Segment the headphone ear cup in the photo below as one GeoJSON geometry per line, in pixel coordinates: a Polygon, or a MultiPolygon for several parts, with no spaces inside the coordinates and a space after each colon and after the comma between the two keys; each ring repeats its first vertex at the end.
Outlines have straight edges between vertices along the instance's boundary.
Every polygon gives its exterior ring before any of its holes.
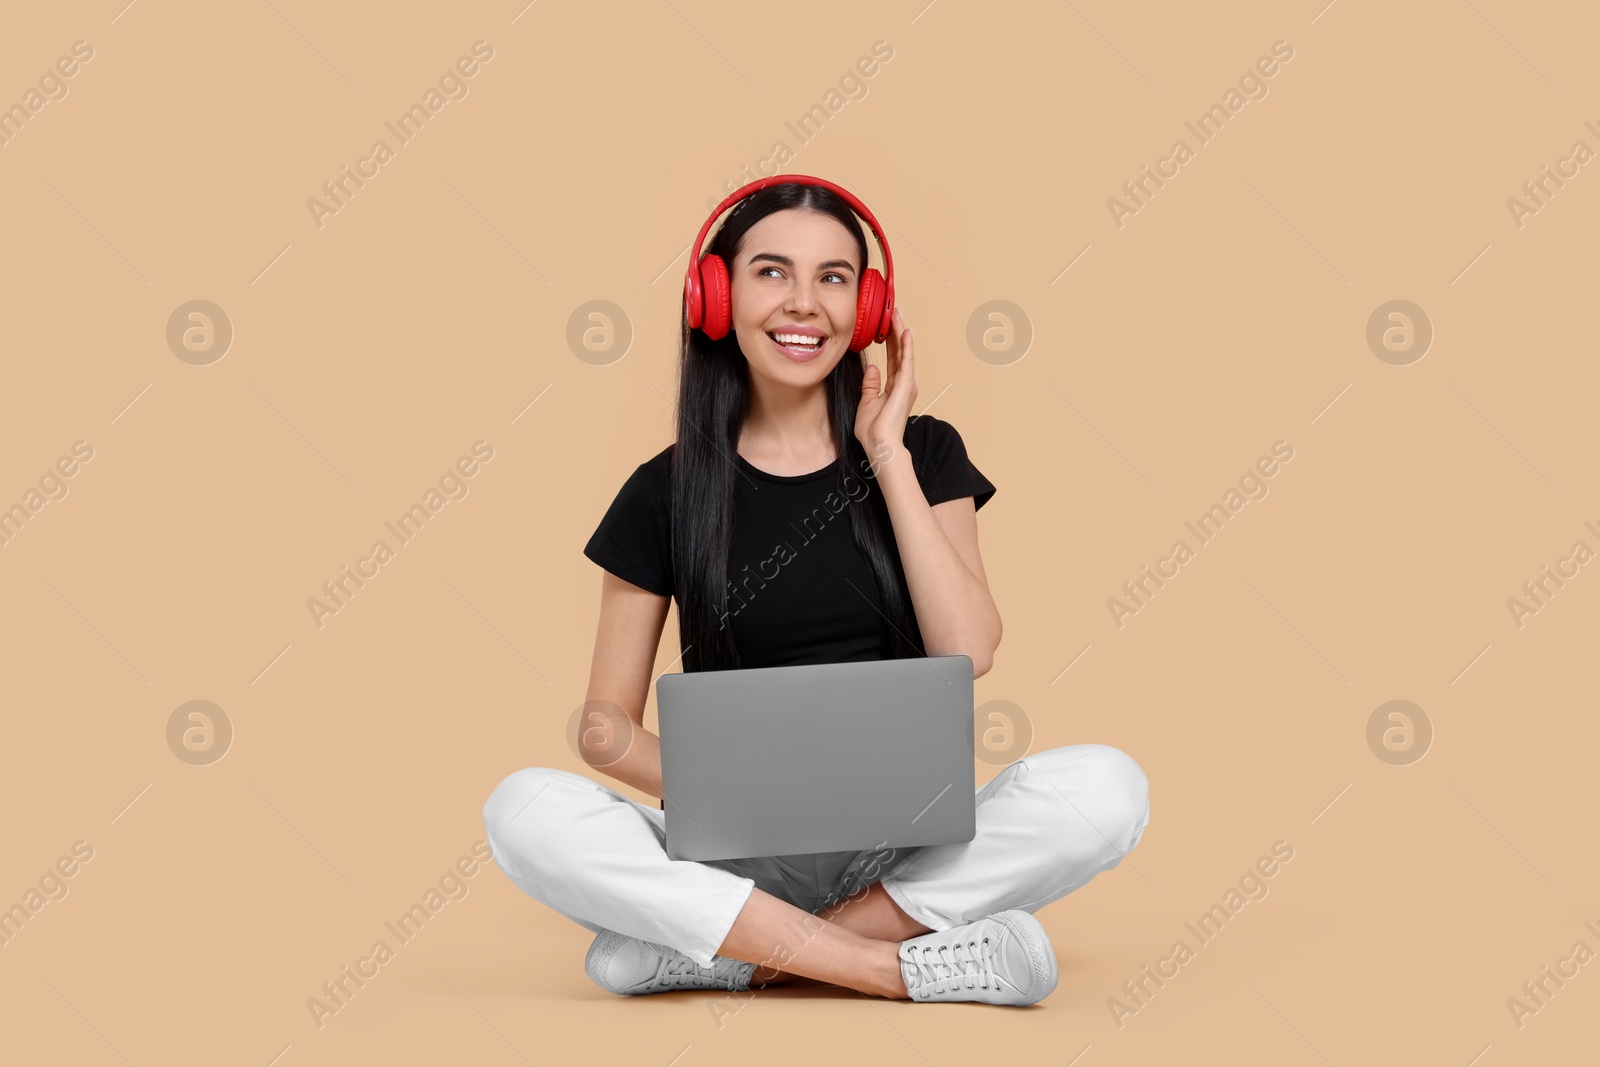
{"type": "Polygon", "coordinates": [[[856,324],[849,347],[851,351],[861,352],[885,330],[884,315],[887,286],[881,274],[874,268],[869,267],[862,275],[858,293],[858,304],[856,324]]]}
{"type": "Polygon", "coordinates": [[[691,329],[700,327],[703,320],[703,288],[700,277],[699,262],[690,265],[686,272],[683,296],[687,323],[691,329]]]}
{"type": "Polygon", "coordinates": [[[731,322],[731,295],[728,272],[725,262],[718,255],[707,255],[702,259],[701,272],[704,312],[701,329],[713,340],[719,340],[728,334],[731,322]]]}

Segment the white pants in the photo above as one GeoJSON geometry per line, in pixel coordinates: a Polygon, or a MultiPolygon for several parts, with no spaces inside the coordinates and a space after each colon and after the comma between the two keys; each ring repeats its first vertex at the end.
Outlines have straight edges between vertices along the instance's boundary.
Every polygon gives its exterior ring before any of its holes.
{"type": "Polygon", "coordinates": [[[877,881],[909,917],[937,932],[1010,908],[1033,912],[1088,882],[1096,874],[1115,866],[1140,840],[1149,817],[1147,778],[1134,760],[1115,747],[1082,743],[1041,751],[1017,760],[976,791],[976,837],[970,842],[907,848],[705,861],[672,860],[665,853],[664,813],[579,774],[543,766],[518,770],[500,782],[483,809],[487,838],[498,865],[519,889],[595,933],[608,929],[675,948],[708,967],[754,887],[810,912],[833,906],[877,881]]]}

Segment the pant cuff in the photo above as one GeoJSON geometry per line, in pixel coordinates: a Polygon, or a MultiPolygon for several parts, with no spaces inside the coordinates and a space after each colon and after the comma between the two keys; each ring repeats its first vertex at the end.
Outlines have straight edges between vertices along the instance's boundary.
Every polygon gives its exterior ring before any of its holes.
{"type": "Polygon", "coordinates": [[[753,879],[740,876],[741,885],[732,887],[722,895],[724,907],[711,926],[711,936],[699,946],[674,946],[702,966],[711,967],[717,949],[726,937],[755,887],[753,879]]]}
{"type": "Polygon", "coordinates": [[[907,898],[905,890],[894,885],[889,878],[883,878],[879,883],[885,891],[907,916],[934,931],[940,931],[950,928],[951,924],[938,921],[936,917],[929,914],[925,914],[907,898]]]}

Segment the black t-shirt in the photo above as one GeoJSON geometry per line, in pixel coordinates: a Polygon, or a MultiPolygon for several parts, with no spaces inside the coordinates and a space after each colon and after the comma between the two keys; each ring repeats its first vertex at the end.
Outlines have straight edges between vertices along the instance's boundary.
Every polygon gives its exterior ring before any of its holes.
{"type": "MultiPolygon", "coordinates": [[[[890,659],[891,635],[870,564],[854,543],[847,511],[850,501],[880,490],[876,482],[856,472],[841,492],[834,463],[810,475],[780,476],[764,473],[735,453],[734,522],[728,569],[728,623],[743,668],[890,659]]],[[[659,595],[678,596],[673,570],[670,533],[671,445],[637,467],[625,482],[583,550],[589,559],[629,582],[659,595]]],[[[971,495],[978,510],[992,498],[997,489],[971,462],[959,433],[948,423],[926,414],[908,418],[904,440],[923,494],[930,505],[971,495]]]]}

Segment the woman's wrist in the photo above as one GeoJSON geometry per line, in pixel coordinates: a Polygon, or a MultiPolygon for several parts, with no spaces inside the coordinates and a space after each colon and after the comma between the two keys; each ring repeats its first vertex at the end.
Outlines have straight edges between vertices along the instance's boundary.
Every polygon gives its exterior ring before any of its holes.
{"type": "Polygon", "coordinates": [[[901,442],[862,440],[858,438],[866,454],[869,468],[873,477],[880,477],[885,472],[890,472],[890,477],[897,477],[900,469],[909,469],[909,454],[901,442]]]}

